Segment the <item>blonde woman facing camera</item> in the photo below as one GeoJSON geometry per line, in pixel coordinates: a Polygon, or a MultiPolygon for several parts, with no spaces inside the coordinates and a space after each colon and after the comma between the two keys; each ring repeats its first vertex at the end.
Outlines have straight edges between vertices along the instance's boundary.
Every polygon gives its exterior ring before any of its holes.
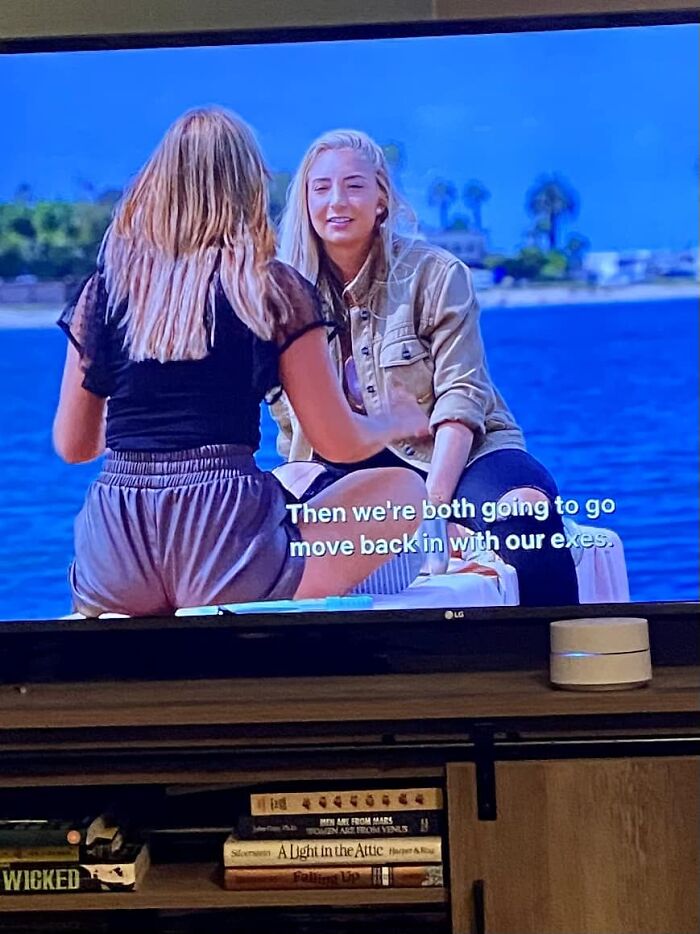
{"type": "Polygon", "coordinates": [[[563,528],[552,502],[558,490],[549,472],[526,451],[523,434],[489,375],[479,325],[479,309],[469,269],[453,255],[433,245],[396,234],[401,215],[413,215],[393,188],[382,149],[361,131],[341,130],[327,133],[309,147],[294,178],[282,222],[280,256],[317,287],[338,330],[331,347],[348,403],[356,413],[372,418],[389,406],[394,395],[413,398],[430,419],[430,437],[394,439],[378,454],[359,463],[334,463],[307,436],[292,399],[276,407],[281,434],[278,446],[292,460],[317,459],[326,465],[325,473],[316,479],[311,489],[319,489],[358,468],[408,466],[426,478],[428,498],[437,504],[463,498],[476,505],[476,519],[455,519],[479,532],[489,527],[504,541],[510,535],[542,534],[543,547],[533,550],[501,548],[500,555],[517,569],[521,603],[533,605],[577,604],[578,590],[572,555],[546,546],[552,533],[563,528]],[[487,526],[480,506],[501,502],[500,514],[530,511],[531,515],[513,515],[487,526]]]}
{"type": "MultiPolygon", "coordinates": [[[[75,609],[92,616],[107,611],[144,615],[167,614],[182,606],[342,594],[369,575],[386,557],[343,552],[303,558],[290,554],[291,542],[357,540],[361,534],[349,507],[393,500],[418,504],[426,493],[423,482],[408,469],[358,471],[308,503],[347,514],[347,522],[292,524],[283,489],[274,476],[258,469],[252,456],[260,443],[260,406],[265,395],[281,385],[313,447],[330,460],[361,460],[403,437],[427,434],[427,418],[415,402],[404,401],[391,412],[363,418],[350,411],[329,358],[324,322],[314,290],[296,271],[274,259],[276,245],[267,210],[267,171],[251,130],[236,116],[217,108],[190,111],[175,122],[122,198],[104,238],[97,269],[58,321],[70,339],[54,430],[55,450],[71,464],[91,460],[107,450],[102,472],[90,488],[75,527],[75,556],[70,575],[75,609]]],[[[391,517],[383,523],[361,523],[365,536],[399,537],[414,531],[417,521],[391,517]]]]}

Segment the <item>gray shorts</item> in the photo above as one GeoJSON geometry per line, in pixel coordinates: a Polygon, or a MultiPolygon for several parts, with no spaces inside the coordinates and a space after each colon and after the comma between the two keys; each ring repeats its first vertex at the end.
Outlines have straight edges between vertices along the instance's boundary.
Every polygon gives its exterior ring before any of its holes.
{"type": "Polygon", "coordinates": [[[303,574],[304,558],[290,556],[290,542],[300,540],[299,529],[289,520],[283,488],[271,473],[260,471],[248,449],[233,445],[212,445],[191,450],[165,453],[108,452],[101,474],[90,487],[84,505],[75,522],[75,558],[69,574],[75,610],[91,617],[107,611],[132,615],[166,615],[181,607],[292,598],[303,574]]]}

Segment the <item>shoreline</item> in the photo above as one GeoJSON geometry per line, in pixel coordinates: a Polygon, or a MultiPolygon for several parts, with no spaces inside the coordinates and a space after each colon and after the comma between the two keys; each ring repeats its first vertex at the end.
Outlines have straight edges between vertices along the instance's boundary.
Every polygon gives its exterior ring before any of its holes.
{"type": "MultiPolygon", "coordinates": [[[[672,285],[661,283],[642,283],[623,286],[587,286],[578,284],[514,286],[506,288],[498,287],[476,290],[481,308],[532,307],[554,305],[581,305],[607,303],[619,303],[639,301],[660,301],[678,298],[691,298],[700,299],[700,282],[679,282],[672,285]]],[[[39,329],[55,327],[61,308],[56,306],[6,305],[0,303],[0,330],[39,329]]]]}
{"type": "Polygon", "coordinates": [[[499,307],[522,307],[548,305],[583,305],[597,303],[618,303],[640,301],[660,301],[678,298],[693,298],[700,299],[700,283],[690,281],[669,285],[662,283],[641,283],[622,286],[588,286],[577,284],[514,286],[503,288],[496,287],[476,291],[482,308],[499,307]]]}

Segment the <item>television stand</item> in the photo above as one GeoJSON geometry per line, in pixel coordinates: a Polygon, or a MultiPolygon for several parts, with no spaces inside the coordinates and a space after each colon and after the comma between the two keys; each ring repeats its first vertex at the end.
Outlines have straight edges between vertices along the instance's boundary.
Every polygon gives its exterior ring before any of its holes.
{"type": "MultiPolygon", "coordinates": [[[[50,919],[84,911],[111,918],[116,911],[144,912],[153,930],[173,912],[187,912],[193,924],[202,911],[235,912],[260,932],[284,916],[285,930],[293,931],[295,914],[361,920],[365,932],[380,918],[385,930],[441,930],[455,934],[483,931],[519,934],[642,934],[692,934],[700,923],[698,888],[700,825],[700,667],[655,669],[652,685],[640,690],[588,694],[552,691],[542,670],[320,678],[229,679],[0,685],[0,809],[21,800],[38,813],[53,794],[94,795],[127,790],[135,802],[173,789],[303,783],[314,789],[332,781],[378,787],[385,783],[439,783],[445,787],[449,852],[446,888],[310,891],[226,892],[220,885],[215,860],[154,864],[139,892],[0,896],[0,927],[14,912],[41,913],[45,930],[51,930],[50,919]]],[[[350,929],[328,920],[325,931],[350,929]]]]}

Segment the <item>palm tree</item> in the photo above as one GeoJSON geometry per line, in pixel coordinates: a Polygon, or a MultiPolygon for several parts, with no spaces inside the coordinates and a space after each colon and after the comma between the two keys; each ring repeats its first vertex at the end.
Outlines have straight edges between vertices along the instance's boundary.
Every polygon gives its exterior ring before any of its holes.
{"type": "Polygon", "coordinates": [[[563,218],[577,216],[579,205],[578,196],[574,188],[562,177],[557,174],[541,176],[527,194],[526,203],[526,209],[537,219],[536,228],[546,233],[549,249],[554,251],[557,247],[557,243],[560,223],[563,218]]]}
{"type": "Polygon", "coordinates": [[[438,208],[440,221],[440,228],[445,231],[449,225],[449,208],[454,204],[457,199],[457,191],[453,182],[445,179],[438,178],[432,183],[428,193],[428,200],[430,205],[438,208]]]}
{"type": "Polygon", "coordinates": [[[574,232],[569,235],[564,251],[567,258],[567,267],[570,272],[579,272],[583,266],[583,261],[586,253],[590,247],[590,240],[584,235],[574,232]]]}
{"type": "Polygon", "coordinates": [[[481,181],[473,179],[467,182],[463,190],[463,199],[465,203],[471,210],[475,225],[478,231],[483,231],[482,218],[482,205],[491,198],[491,193],[481,181]]]}

